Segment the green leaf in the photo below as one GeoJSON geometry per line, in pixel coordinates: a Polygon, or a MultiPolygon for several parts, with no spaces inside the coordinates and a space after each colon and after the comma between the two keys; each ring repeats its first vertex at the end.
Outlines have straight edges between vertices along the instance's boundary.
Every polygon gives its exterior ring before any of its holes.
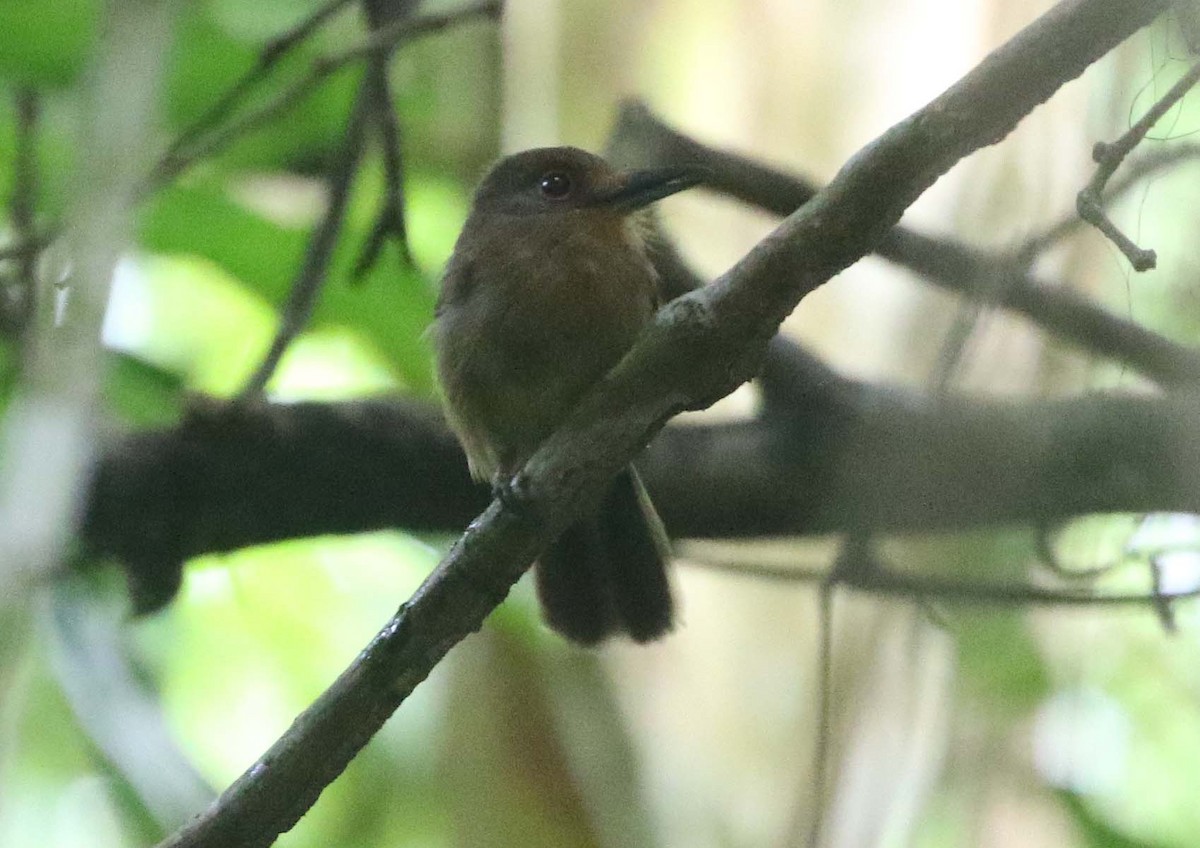
{"type": "Polygon", "coordinates": [[[71,82],[81,71],[90,53],[97,32],[99,0],[0,0],[0,75],[18,83],[35,86],[60,86],[71,82]]]}
{"type": "Polygon", "coordinates": [[[1084,840],[1084,844],[1090,848],[1160,848],[1161,843],[1153,843],[1130,837],[1117,830],[1099,817],[1079,794],[1065,791],[1058,791],[1057,796],[1075,824],[1084,840]]]}
{"type": "MultiPolygon", "coordinates": [[[[173,130],[180,131],[201,117],[259,61],[261,42],[237,38],[215,19],[207,4],[191,4],[178,25],[175,49],[171,54],[167,88],[167,114],[173,130]]],[[[284,170],[321,161],[344,134],[346,120],[357,85],[359,70],[351,67],[324,80],[319,88],[292,104],[282,118],[241,137],[215,156],[221,163],[267,170],[284,170]]],[[[309,72],[314,62],[327,51],[315,39],[298,44],[248,95],[229,118],[233,122],[271,100],[309,72]]]]}
{"type": "Polygon", "coordinates": [[[1044,661],[1030,633],[1026,612],[991,612],[976,608],[967,608],[954,614],[952,628],[957,638],[961,669],[964,679],[981,703],[991,710],[1011,720],[1016,720],[1026,715],[1043,700],[1050,690],[1050,681],[1044,661]]]}
{"type": "MultiPolygon", "coordinates": [[[[184,750],[214,785],[226,786],[286,729],[295,717],[340,673],[437,562],[437,552],[397,532],[291,541],[245,549],[234,554],[204,556],[189,563],[181,596],[163,614],[137,620],[131,635],[154,668],[164,707],[184,750]]],[[[445,801],[434,780],[436,740],[444,711],[437,672],[408,699],[396,720],[389,723],[322,796],[285,840],[295,848],[353,845],[405,848],[447,844],[441,806],[445,801]]]]}
{"type": "Polygon", "coordinates": [[[110,406],[128,422],[139,427],[162,425],[177,419],[181,410],[182,390],[182,380],[175,374],[128,356],[118,355],[113,358],[107,377],[105,394],[110,406]]]}
{"type": "MultiPolygon", "coordinates": [[[[276,308],[284,304],[309,237],[306,231],[285,228],[238,204],[213,187],[191,186],[163,191],[142,219],[141,244],[148,249],[169,254],[190,254],[210,259],[276,308]]],[[[349,281],[355,255],[367,233],[348,229],[339,245],[310,326],[337,325],[352,328],[385,356],[411,390],[431,394],[433,385],[428,348],[422,334],[432,319],[434,297],[431,285],[417,272],[403,266],[386,252],[378,265],[357,285],[349,281]]]]}

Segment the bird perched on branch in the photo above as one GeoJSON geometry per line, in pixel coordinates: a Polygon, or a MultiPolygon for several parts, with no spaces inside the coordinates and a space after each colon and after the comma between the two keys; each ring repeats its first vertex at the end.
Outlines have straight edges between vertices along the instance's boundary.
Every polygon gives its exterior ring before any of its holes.
{"type": "MultiPolygon", "coordinates": [[[[659,199],[698,184],[702,175],[691,167],[621,172],[599,157],[573,147],[527,150],[499,161],[481,182],[443,278],[433,335],[448,418],[467,455],[473,476],[502,484],[511,478],[589,390],[623,357],[658,307],[657,279],[634,214],[659,199]]],[[[632,465],[615,479],[596,512],[568,528],[539,559],[535,569],[538,592],[549,626],[578,643],[593,644],[619,631],[642,643],[661,636],[673,626],[673,605],[666,565],[669,551],[661,524],[632,465]]]]}

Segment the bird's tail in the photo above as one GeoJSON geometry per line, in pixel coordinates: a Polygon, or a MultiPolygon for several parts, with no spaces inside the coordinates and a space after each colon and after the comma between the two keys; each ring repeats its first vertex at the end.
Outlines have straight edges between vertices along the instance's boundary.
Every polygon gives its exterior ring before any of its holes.
{"type": "Polygon", "coordinates": [[[578,643],[591,646],[616,632],[624,632],[639,643],[659,638],[671,629],[674,615],[673,602],[667,567],[670,553],[664,529],[635,470],[630,466],[615,479],[596,515],[571,525],[539,560],[535,572],[538,591],[547,623],[562,635],[578,643]]]}

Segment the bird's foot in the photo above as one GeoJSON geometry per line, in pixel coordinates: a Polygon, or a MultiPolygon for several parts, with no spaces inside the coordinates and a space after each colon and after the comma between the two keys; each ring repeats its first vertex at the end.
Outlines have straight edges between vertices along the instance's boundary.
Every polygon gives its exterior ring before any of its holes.
{"type": "Polygon", "coordinates": [[[518,514],[524,513],[527,509],[530,499],[526,476],[520,471],[510,476],[499,474],[494,478],[492,486],[493,497],[500,501],[503,508],[518,514]]]}

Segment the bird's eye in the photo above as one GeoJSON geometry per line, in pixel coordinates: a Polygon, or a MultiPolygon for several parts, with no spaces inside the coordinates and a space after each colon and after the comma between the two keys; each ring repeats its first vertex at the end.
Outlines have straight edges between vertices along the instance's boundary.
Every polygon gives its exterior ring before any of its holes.
{"type": "Polygon", "coordinates": [[[539,190],[544,197],[553,200],[560,200],[569,195],[573,187],[572,179],[566,174],[561,172],[549,172],[541,177],[539,181],[539,190]]]}

